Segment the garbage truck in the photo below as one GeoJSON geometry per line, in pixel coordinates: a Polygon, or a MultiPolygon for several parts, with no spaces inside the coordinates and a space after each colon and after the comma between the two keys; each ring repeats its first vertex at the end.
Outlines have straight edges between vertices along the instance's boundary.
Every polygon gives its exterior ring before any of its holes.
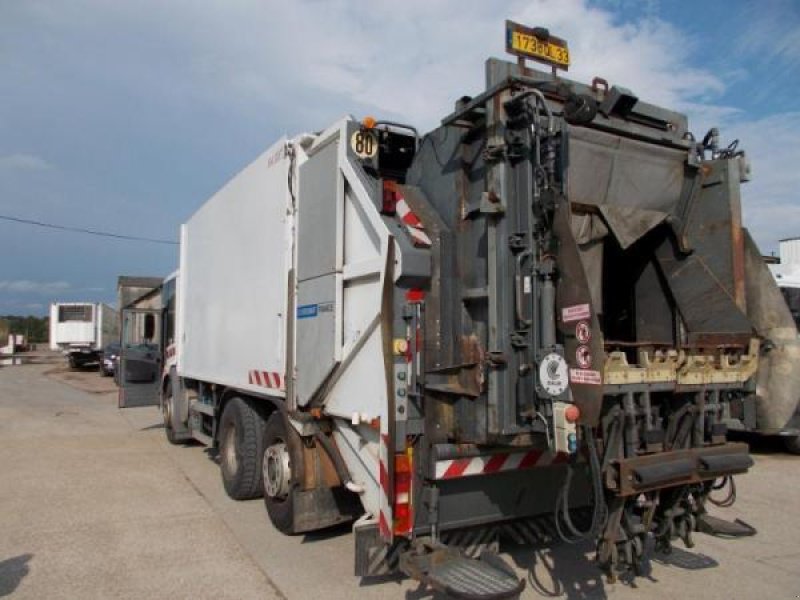
{"type": "Polygon", "coordinates": [[[180,229],[180,269],[164,285],[162,349],[144,383],[121,382],[119,406],[160,404],[169,441],[197,440],[218,449],[223,487],[235,499],[263,498],[271,524],[290,536],[352,521],[355,575],[370,576],[399,571],[453,597],[500,598],[518,595],[525,584],[495,552],[501,537],[525,545],[589,539],[596,547],[597,563],[609,578],[641,570],[650,539],[665,552],[676,542],[692,545],[696,531],[731,536],[754,534],[752,527],[708,513],[711,503],[726,504],[720,490],[754,464],[745,444],[726,440],[728,428],[752,412],[769,427],[781,428],[795,409],[797,343],[782,334],[791,318],[741,217],[740,185],[751,176],[745,153],[715,132],[694,136],[684,114],[643,101],[632,91],[597,78],[584,84],[562,75],[570,59],[566,42],[542,30],[508,23],[508,46],[517,61],[487,60],[485,91],[458,99],[438,127],[422,136],[411,124],[345,116],[320,132],[280,139],[212,196],[180,229]],[[544,61],[552,70],[533,69],[530,59],[544,61]]]}

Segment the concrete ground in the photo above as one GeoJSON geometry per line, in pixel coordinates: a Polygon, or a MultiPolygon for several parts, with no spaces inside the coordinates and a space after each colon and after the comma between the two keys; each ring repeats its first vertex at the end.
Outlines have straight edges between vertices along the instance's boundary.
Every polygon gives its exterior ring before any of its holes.
{"type": "MultiPolygon", "coordinates": [[[[236,502],[226,498],[214,460],[201,445],[170,446],[164,438],[156,408],[118,410],[109,381],[92,372],[65,374],[49,365],[0,366],[0,598],[239,598],[435,598],[409,580],[364,581],[353,576],[353,539],[347,527],[315,535],[285,537],[271,527],[261,501],[236,502]]],[[[760,530],[756,537],[727,541],[696,534],[696,545],[691,551],[678,546],[670,556],[654,555],[645,574],[632,584],[606,584],[591,563],[591,548],[565,545],[537,550],[504,548],[504,555],[528,582],[523,597],[606,598],[797,598],[800,593],[800,496],[800,460],[766,447],[758,451],[752,473],[738,478],[739,502],[723,516],[741,518],[760,530]]]]}

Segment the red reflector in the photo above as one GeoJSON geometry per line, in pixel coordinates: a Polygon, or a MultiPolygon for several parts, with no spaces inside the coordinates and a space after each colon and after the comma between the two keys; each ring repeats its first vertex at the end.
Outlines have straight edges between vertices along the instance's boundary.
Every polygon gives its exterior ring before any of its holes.
{"type": "Polygon", "coordinates": [[[405,453],[395,454],[394,491],[394,524],[393,529],[395,534],[404,535],[411,533],[413,526],[412,481],[412,452],[410,448],[405,453]]]}
{"type": "Polygon", "coordinates": [[[564,415],[567,422],[572,423],[577,422],[581,415],[580,411],[578,407],[574,405],[569,405],[565,410],[564,415]]]}
{"type": "Polygon", "coordinates": [[[383,192],[381,213],[387,215],[396,215],[396,207],[399,200],[399,196],[395,182],[390,180],[383,180],[383,192]]]}
{"type": "Polygon", "coordinates": [[[425,292],[423,290],[414,288],[407,291],[406,294],[406,298],[407,302],[412,303],[416,303],[424,301],[425,292]]]}

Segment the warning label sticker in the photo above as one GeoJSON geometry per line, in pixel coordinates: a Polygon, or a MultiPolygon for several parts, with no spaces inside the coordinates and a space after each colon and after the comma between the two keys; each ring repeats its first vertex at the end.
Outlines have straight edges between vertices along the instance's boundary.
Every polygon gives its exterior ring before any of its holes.
{"type": "Polygon", "coordinates": [[[602,384],[602,378],[600,373],[594,370],[578,369],[570,369],[570,378],[571,382],[577,384],[600,385],[602,384]]]}
{"type": "Polygon", "coordinates": [[[590,305],[588,304],[582,304],[566,307],[562,309],[562,321],[565,323],[589,319],[591,315],[590,305]]]}

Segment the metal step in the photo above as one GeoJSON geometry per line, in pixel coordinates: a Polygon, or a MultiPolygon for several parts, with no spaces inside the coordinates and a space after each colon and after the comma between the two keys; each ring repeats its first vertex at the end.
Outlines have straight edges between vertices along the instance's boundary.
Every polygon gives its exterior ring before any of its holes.
{"type": "Polygon", "coordinates": [[[196,440],[208,446],[213,446],[213,438],[206,434],[196,430],[191,430],[191,437],[196,440]]]}
{"type": "Polygon", "coordinates": [[[708,514],[704,514],[697,518],[697,531],[715,536],[730,537],[746,537],[755,535],[757,533],[756,529],[743,521],[737,519],[732,522],[708,514]]]}
{"type": "Polygon", "coordinates": [[[469,600],[497,600],[517,598],[525,586],[525,581],[519,578],[509,566],[495,554],[486,552],[477,559],[468,558],[455,549],[423,542],[414,546],[400,557],[400,567],[409,576],[451,597],[469,600]]]}

